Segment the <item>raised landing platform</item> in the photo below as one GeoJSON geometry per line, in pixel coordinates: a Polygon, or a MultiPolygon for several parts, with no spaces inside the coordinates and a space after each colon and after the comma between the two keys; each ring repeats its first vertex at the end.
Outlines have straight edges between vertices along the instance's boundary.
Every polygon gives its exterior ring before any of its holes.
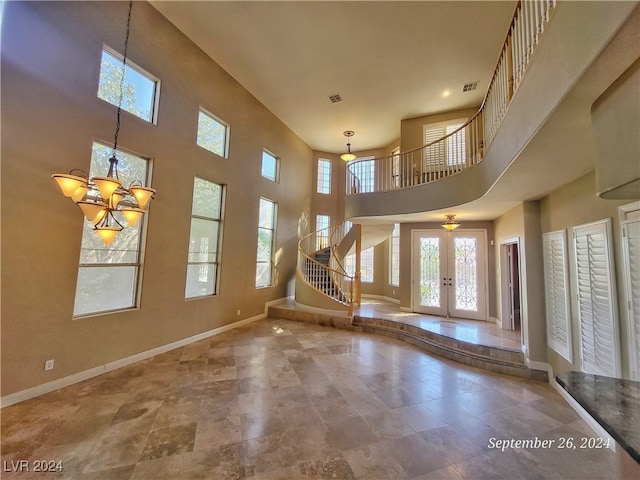
{"type": "Polygon", "coordinates": [[[339,328],[383,335],[409,343],[431,353],[468,365],[494,372],[547,381],[547,371],[530,370],[526,365],[522,351],[514,347],[519,344],[519,332],[503,332],[494,325],[484,322],[420,315],[400,312],[398,306],[388,302],[366,300],[357,310],[352,318],[343,317],[309,311],[301,308],[297,308],[292,300],[269,306],[269,317],[300,321],[339,328]]]}

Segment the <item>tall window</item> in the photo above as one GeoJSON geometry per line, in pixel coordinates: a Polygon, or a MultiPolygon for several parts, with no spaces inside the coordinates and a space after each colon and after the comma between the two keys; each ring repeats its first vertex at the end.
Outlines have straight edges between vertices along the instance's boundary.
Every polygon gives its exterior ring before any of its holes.
{"type": "MultiPolygon", "coordinates": [[[[425,149],[424,154],[425,165],[428,167],[439,167],[443,168],[447,166],[464,165],[466,160],[466,130],[463,129],[448,137],[444,142],[438,142],[425,149]]],[[[425,145],[436,141],[454,132],[466,123],[466,119],[458,119],[445,122],[424,125],[424,143],[425,145]]]]}
{"type": "Polygon", "coordinates": [[[326,194],[331,194],[331,161],[326,159],[319,158],[317,166],[317,193],[326,194]]]}
{"type": "Polygon", "coordinates": [[[273,258],[273,253],[275,242],[276,214],[276,203],[261,197],[259,205],[258,243],[257,248],[256,288],[266,287],[270,286],[272,282],[273,258]]]}
{"type": "Polygon", "coordinates": [[[375,157],[365,157],[354,160],[348,167],[354,177],[347,176],[347,192],[356,192],[358,193],[373,192],[375,185],[375,163],[373,159],[375,157]]]}
{"type": "Polygon", "coordinates": [[[221,157],[227,158],[228,150],[228,134],[229,126],[217,118],[212,114],[201,108],[199,111],[197,137],[197,145],[200,146],[221,157]]]}
{"type": "Polygon", "coordinates": [[[328,247],[329,245],[329,235],[330,217],[327,215],[316,215],[316,250],[318,251],[328,247]]]}
{"type": "Polygon", "coordinates": [[[217,280],[219,268],[219,254],[221,239],[223,192],[223,186],[197,177],[194,181],[189,247],[185,293],[185,298],[190,298],[213,295],[217,293],[217,280]]]}
{"type": "Polygon", "coordinates": [[[262,176],[274,182],[278,182],[279,164],[279,158],[267,151],[263,149],[262,160],[262,176]]]}
{"type": "Polygon", "coordinates": [[[123,72],[123,57],[108,47],[103,48],[98,90],[98,97],[118,107],[120,99],[121,86],[123,84],[121,108],[149,122],[155,122],[157,101],[159,90],[159,80],[128,60],[123,72]],[[124,73],[124,83],[121,81],[124,73]]]}
{"type": "MultiPolygon", "coordinates": [[[[361,263],[361,281],[364,283],[372,283],[374,280],[374,246],[361,251],[361,255],[360,259],[361,263]]],[[[355,254],[352,254],[345,257],[344,263],[344,267],[347,274],[353,276],[355,275],[356,261],[355,254]]]]}
{"type": "Polygon", "coordinates": [[[389,282],[391,286],[399,286],[400,254],[400,224],[395,224],[394,228],[391,235],[389,243],[390,248],[390,252],[389,256],[390,260],[390,278],[389,282]]]}
{"type": "Polygon", "coordinates": [[[392,161],[392,188],[399,188],[401,185],[401,167],[400,150],[399,146],[395,148],[391,151],[392,161]]]}
{"type": "MultiPolygon", "coordinates": [[[[95,232],[93,224],[88,221],[84,222],[74,308],[74,317],[132,308],[137,305],[141,258],[140,250],[143,239],[144,218],[134,227],[128,226],[120,232],[111,245],[106,246],[95,232]]],[[[119,150],[118,155],[120,162],[119,177],[123,185],[128,186],[135,180],[148,180],[148,159],[119,150]]],[[[94,141],[90,166],[89,177],[104,175],[109,168],[109,158],[112,151],[111,147],[94,141]]],[[[113,213],[122,224],[126,223],[120,212],[113,213]]]]}

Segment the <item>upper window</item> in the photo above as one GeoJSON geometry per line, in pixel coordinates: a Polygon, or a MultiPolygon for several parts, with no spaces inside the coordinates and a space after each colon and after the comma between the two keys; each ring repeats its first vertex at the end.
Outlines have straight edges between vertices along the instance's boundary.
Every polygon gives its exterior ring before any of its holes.
{"type": "Polygon", "coordinates": [[[197,145],[202,147],[223,158],[227,158],[228,148],[228,125],[223,122],[207,111],[201,108],[199,111],[197,138],[197,145]]]}
{"type": "MultiPolygon", "coordinates": [[[[74,308],[74,316],[81,316],[133,308],[137,305],[139,276],[141,264],[141,245],[143,241],[144,218],[134,227],[128,226],[121,231],[111,245],[106,245],[94,231],[94,224],[88,220],[84,221],[74,308]]],[[[118,154],[121,167],[118,173],[123,185],[130,185],[135,179],[148,180],[148,160],[119,149],[118,154]]],[[[89,173],[89,177],[104,175],[109,168],[109,160],[113,148],[101,143],[94,142],[89,173]]],[[[119,211],[114,211],[115,218],[122,223],[126,222],[119,211]]]]}
{"type": "Polygon", "coordinates": [[[400,150],[399,146],[392,150],[391,154],[392,158],[392,188],[399,188],[401,185],[401,165],[400,150]]]}
{"type": "MultiPolygon", "coordinates": [[[[360,262],[360,266],[361,282],[366,283],[372,283],[374,280],[374,246],[361,251],[360,262]]],[[[345,257],[344,262],[344,268],[346,273],[351,276],[355,276],[356,266],[356,258],[355,254],[350,254],[345,257]]]]}
{"type": "Polygon", "coordinates": [[[347,192],[359,193],[372,192],[374,191],[375,183],[375,162],[372,157],[365,157],[361,158],[358,158],[351,163],[348,167],[352,174],[353,175],[347,175],[347,192]]]}
{"type": "Polygon", "coordinates": [[[396,223],[391,235],[389,243],[390,249],[390,278],[389,282],[391,286],[399,286],[400,260],[400,225],[396,223]]]}
{"type": "Polygon", "coordinates": [[[274,182],[278,181],[279,162],[279,158],[275,156],[268,151],[264,150],[262,156],[262,176],[274,182]]]}
{"type": "Polygon", "coordinates": [[[149,122],[156,122],[156,110],[159,88],[159,80],[128,60],[123,72],[123,58],[113,50],[105,47],[102,53],[101,67],[98,90],[98,97],[116,106],[121,105],[121,108],[149,122]]]}
{"type": "Polygon", "coordinates": [[[330,217],[327,215],[316,215],[316,250],[318,251],[327,248],[329,245],[329,235],[330,217]]]}
{"type": "Polygon", "coordinates": [[[464,165],[466,160],[466,129],[455,132],[467,122],[466,118],[437,123],[424,125],[424,144],[435,143],[424,150],[424,158],[426,166],[447,167],[445,166],[464,165]],[[453,133],[442,142],[436,142],[440,139],[453,133]]]}
{"type": "Polygon", "coordinates": [[[269,287],[272,283],[273,259],[275,240],[276,218],[276,204],[268,199],[261,198],[259,204],[259,214],[258,237],[257,254],[256,277],[256,288],[269,287]]]}
{"type": "Polygon", "coordinates": [[[223,192],[223,186],[197,177],[194,181],[189,247],[188,253],[187,274],[185,292],[185,297],[190,298],[213,295],[217,293],[217,282],[219,266],[219,255],[221,239],[223,192]]]}
{"type": "Polygon", "coordinates": [[[331,194],[331,160],[323,159],[319,158],[317,166],[317,193],[324,194],[331,194]]]}

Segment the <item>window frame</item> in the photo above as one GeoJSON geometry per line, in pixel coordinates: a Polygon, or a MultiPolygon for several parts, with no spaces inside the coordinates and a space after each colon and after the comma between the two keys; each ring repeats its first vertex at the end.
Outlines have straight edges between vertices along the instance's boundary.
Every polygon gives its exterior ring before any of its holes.
{"type": "Polygon", "coordinates": [[[280,167],[280,158],[267,149],[263,149],[262,153],[261,174],[262,177],[275,183],[279,183],[280,167]],[[274,159],[274,172],[273,178],[265,175],[264,170],[264,162],[265,154],[274,159]]]}
{"type": "Polygon", "coordinates": [[[331,160],[324,158],[318,158],[317,161],[316,176],[317,174],[316,183],[316,193],[324,195],[330,195],[332,192],[332,164],[331,160]],[[327,166],[329,168],[321,168],[321,163],[327,166]],[[321,177],[320,171],[324,172],[321,177]],[[324,187],[326,183],[326,192],[324,187]]]}
{"type": "MultiPolygon", "coordinates": [[[[435,167],[441,169],[447,169],[451,167],[458,167],[466,164],[469,147],[465,128],[458,133],[462,133],[463,154],[461,159],[451,162],[449,153],[450,147],[450,143],[453,137],[448,137],[444,144],[445,151],[436,153],[428,151],[430,147],[424,149],[423,158],[423,164],[428,169],[435,167]],[[429,155],[438,156],[435,159],[429,158],[429,155]]],[[[428,140],[426,131],[438,128],[442,128],[442,133],[438,138],[443,138],[451,133],[447,133],[449,127],[455,126],[454,131],[463,126],[469,121],[467,117],[459,118],[425,124],[423,124],[423,146],[436,140],[428,140]]]]}
{"type": "Polygon", "coordinates": [[[187,272],[185,276],[185,300],[193,300],[217,296],[219,293],[220,279],[220,270],[223,233],[226,191],[226,185],[212,181],[196,175],[194,179],[192,194],[192,206],[189,239],[187,249],[187,272]],[[213,222],[217,222],[218,225],[216,243],[216,257],[214,262],[193,262],[189,261],[191,238],[191,232],[192,224],[194,219],[203,220],[213,222]],[[195,187],[197,179],[220,187],[220,209],[218,218],[208,217],[201,215],[194,215],[193,210],[193,201],[196,191],[195,187]],[[215,277],[213,281],[213,289],[212,293],[204,295],[197,295],[187,296],[188,269],[190,265],[208,265],[210,264],[215,265],[215,277]]]}
{"type": "Polygon", "coordinates": [[[392,232],[389,238],[389,285],[395,287],[399,287],[400,271],[400,224],[396,223],[392,232]],[[397,265],[394,265],[394,248],[397,249],[397,265]],[[397,281],[398,282],[394,283],[394,272],[397,272],[397,281]]]}
{"type": "MultiPolygon", "coordinates": [[[[83,226],[80,245],[76,284],[72,317],[74,320],[140,309],[145,249],[147,237],[148,215],[148,209],[147,214],[142,217],[136,227],[125,226],[129,229],[139,228],[138,233],[139,238],[136,253],[136,262],[110,263],[82,263],[82,257],[84,238],[86,231],[85,227],[90,223],[87,219],[83,217],[83,226]],[[132,278],[133,282],[133,290],[131,294],[132,304],[128,306],[93,311],[82,313],[76,313],[78,295],[81,284],[81,270],[86,269],[109,269],[119,267],[133,267],[137,270],[132,278]]],[[[146,162],[145,179],[140,179],[147,186],[151,186],[153,167],[153,159],[122,147],[118,147],[118,152],[137,157],[146,162]]],[[[96,144],[103,145],[110,153],[112,146],[107,142],[93,137],[91,145],[91,158],[89,164],[89,176],[93,176],[91,169],[93,161],[94,149],[96,144]]],[[[104,250],[115,250],[118,246],[117,239],[111,246],[101,245],[104,250]]],[[[95,172],[102,176],[102,172],[95,172]]]]}
{"type": "Polygon", "coordinates": [[[257,289],[273,287],[274,257],[276,242],[278,204],[275,202],[265,197],[260,197],[258,209],[258,234],[256,248],[256,269],[255,288],[257,289]],[[261,230],[271,230],[271,240],[269,262],[259,261],[259,239],[261,230]],[[271,228],[260,226],[260,206],[262,201],[269,202],[272,206],[272,224],[271,228]],[[269,266],[269,283],[264,285],[258,285],[258,265],[267,263],[269,266]]]}
{"type": "Polygon", "coordinates": [[[322,214],[316,214],[315,222],[316,240],[316,251],[319,251],[329,247],[329,227],[331,226],[330,221],[330,216],[322,214]],[[319,233],[323,229],[327,229],[326,235],[319,233]],[[326,219],[326,222],[322,222],[320,221],[326,219]]]}
{"type": "Polygon", "coordinates": [[[196,129],[196,145],[201,148],[215,155],[220,158],[229,159],[230,130],[230,125],[214,114],[210,111],[199,105],[196,129]],[[200,123],[200,113],[208,117],[215,122],[224,127],[225,130],[223,146],[223,154],[221,155],[217,152],[214,151],[199,143],[200,123]]]}
{"type": "MultiPolygon", "coordinates": [[[[376,182],[376,165],[374,156],[366,156],[357,158],[348,164],[348,169],[350,164],[354,167],[350,170],[353,177],[358,178],[358,184],[356,188],[357,193],[364,193],[375,192],[376,182]],[[366,183],[362,181],[363,179],[356,174],[356,170],[360,172],[365,177],[366,183]],[[363,189],[362,184],[365,183],[368,189],[363,189]],[[367,165],[366,172],[362,166],[367,165]]],[[[350,185],[350,175],[346,174],[346,193],[348,194],[352,193],[352,185],[350,185]]]]}
{"type": "MultiPolygon", "coordinates": [[[[158,125],[160,91],[161,89],[161,80],[134,62],[127,58],[125,69],[125,79],[126,77],[126,69],[129,68],[141,75],[154,84],[153,99],[151,103],[152,111],[149,119],[140,116],[124,108],[122,110],[146,122],[154,125],[158,125]]],[[[102,81],[102,59],[105,52],[116,59],[120,62],[124,62],[124,56],[114,49],[106,44],[103,44],[100,59],[100,68],[98,77],[96,97],[101,100],[118,108],[118,105],[100,96],[100,88],[102,81]]]]}

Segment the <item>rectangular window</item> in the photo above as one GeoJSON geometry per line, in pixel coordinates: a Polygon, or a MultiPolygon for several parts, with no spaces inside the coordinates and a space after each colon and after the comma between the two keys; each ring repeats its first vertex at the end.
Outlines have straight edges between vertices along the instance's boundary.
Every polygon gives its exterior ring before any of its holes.
{"type": "Polygon", "coordinates": [[[229,126],[217,118],[212,114],[201,108],[200,107],[198,119],[197,145],[223,158],[227,158],[228,150],[228,134],[229,126]]]}
{"type": "Polygon", "coordinates": [[[353,176],[347,175],[347,192],[363,193],[368,192],[373,192],[375,187],[375,162],[372,157],[356,158],[348,167],[353,176]]]}
{"type": "Polygon", "coordinates": [[[262,156],[262,176],[274,182],[278,182],[279,162],[279,158],[275,156],[268,151],[264,150],[262,156]]]}
{"type": "Polygon", "coordinates": [[[328,247],[329,245],[329,235],[330,217],[327,215],[316,215],[316,250],[318,251],[328,247]]]}
{"type": "MultiPolygon", "coordinates": [[[[364,283],[372,283],[374,280],[374,246],[361,251],[361,258],[360,256],[361,264],[361,281],[364,283]]],[[[353,276],[355,275],[356,261],[355,254],[352,254],[345,257],[344,264],[345,271],[348,275],[353,276]]]]}
{"type": "MultiPolygon", "coordinates": [[[[143,241],[144,218],[134,227],[130,227],[119,211],[113,214],[119,222],[126,226],[116,237],[110,246],[105,245],[95,231],[93,223],[84,221],[74,308],[74,316],[81,316],[133,308],[137,306],[139,276],[141,264],[141,245],[143,241]]],[[[119,177],[123,185],[128,186],[135,180],[148,182],[149,160],[130,153],[118,150],[118,158],[120,162],[119,177]]],[[[108,170],[112,148],[102,143],[94,142],[89,173],[89,177],[105,175],[108,170]]]]}
{"type": "Polygon", "coordinates": [[[271,285],[272,281],[273,259],[273,254],[275,242],[276,216],[276,204],[268,199],[261,198],[259,204],[259,215],[258,236],[257,255],[256,278],[256,288],[267,287],[271,285]]]}
{"type": "Polygon", "coordinates": [[[102,53],[101,66],[98,89],[98,97],[118,107],[120,100],[121,86],[123,84],[121,108],[143,119],[148,122],[155,123],[159,89],[159,80],[128,60],[123,70],[123,57],[111,49],[105,46],[102,53]]]}
{"type": "Polygon", "coordinates": [[[442,142],[437,142],[440,139],[454,132],[466,123],[467,119],[458,119],[449,121],[424,125],[423,129],[424,133],[424,143],[425,145],[435,142],[434,144],[424,150],[424,158],[425,166],[432,170],[444,169],[449,166],[464,165],[466,160],[466,129],[463,129],[448,137],[442,142]]]}
{"type": "Polygon", "coordinates": [[[543,250],[544,264],[547,336],[547,345],[561,355],[570,362],[573,362],[570,304],[568,281],[568,266],[566,236],[565,230],[543,233],[543,250]]]}
{"type": "Polygon", "coordinates": [[[389,253],[390,263],[390,278],[389,282],[391,286],[399,287],[400,259],[400,224],[395,224],[389,241],[390,255],[389,253]]]}
{"type": "Polygon", "coordinates": [[[190,234],[185,292],[185,298],[190,298],[214,295],[217,293],[217,281],[219,269],[219,253],[220,249],[223,206],[223,186],[197,177],[194,180],[190,234]]]}
{"type": "Polygon", "coordinates": [[[331,194],[331,160],[323,159],[319,158],[317,166],[317,193],[324,194],[331,194]]]}
{"type": "Polygon", "coordinates": [[[391,153],[392,159],[392,188],[397,188],[401,187],[401,166],[400,151],[400,147],[396,147],[391,153]]]}
{"type": "Polygon", "coordinates": [[[581,368],[583,372],[613,377],[620,377],[620,358],[619,327],[617,315],[618,310],[611,240],[611,218],[573,228],[576,280],[576,290],[581,348],[581,368]]]}

